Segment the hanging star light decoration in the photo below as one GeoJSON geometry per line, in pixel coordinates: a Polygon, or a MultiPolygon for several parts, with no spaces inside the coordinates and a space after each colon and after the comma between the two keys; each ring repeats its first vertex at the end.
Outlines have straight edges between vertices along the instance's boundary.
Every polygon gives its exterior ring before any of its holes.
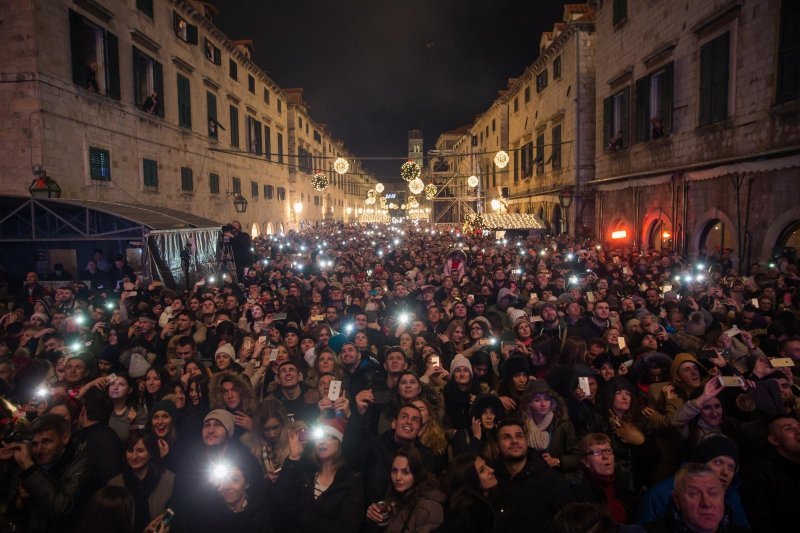
{"type": "Polygon", "coordinates": [[[467,179],[467,183],[469,187],[474,188],[478,186],[479,184],[479,179],[476,175],[472,175],[467,179]]]}
{"type": "Polygon", "coordinates": [[[342,175],[348,172],[350,168],[349,162],[343,157],[339,157],[334,161],[333,168],[338,174],[342,175]]]}
{"type": "Polygon", "coordinates": [[[317,171],[312,177],[311,183],[314,189],[318,191],[324,191],[328,186],[328,180],[324,173],[317,171]]]}
{"type": "Polygon", "coordinates": [[[418,179],[421,174],[421,169],[417,163],[413,160],[409,160],[403,164],[400,172],[401,176],[406,182],[410,182],[416,179],[418,179]]]}
{"type": "Polygon", "coordinates": [[[379,204],[382,209],[386,209],[387,207],[387,201],[386,197],[382,196],[381,196],[379,200],[379,204]]]}
{"type": "Polygon", "coordinates": [[[496,154],[494,158],[494,164],[499,168],[505,168],[508,164],[510,160],[508,153],[500,149],[496,154]]]}
{"type": "Polygon", "coordinates": [[[383,192],[385,188],[383,184],[381,183],[377,183],[374,188],[377,193],[381,193],[383,192]]]}
{"type": "Polygon", "coordinates": [[[410,191],[414,194],[420,194],[424,190],[425,184],[420,178],[416,178],[409,183],[409,187],[410,191]]]}
{"type": "Polygon", "coordinates": [[[375,190],[374,189],[370,189],[367,193],[367,197],[368,199],[372,198],[372,199],[376,198],[377,194],[375,190]]]}
{"type": "Polygon", "coordinates": [[[414,209],[418,208],[419,207],[419,203],[416,197],[414,196],[410,196],[407,200],[407,204],[409,208],[414,209]]]}

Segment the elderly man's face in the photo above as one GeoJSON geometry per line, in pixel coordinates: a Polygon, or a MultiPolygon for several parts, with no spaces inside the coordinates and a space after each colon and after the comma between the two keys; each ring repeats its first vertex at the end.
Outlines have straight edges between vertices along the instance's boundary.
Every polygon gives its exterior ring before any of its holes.
{"type": "Polygon", "coordinates": [[[716,531],[724,515],[724,501],[725,491],[719,478],[715,475],[691,475],[685,478],[681,487],[676,487],[674,494],[675,503],[691,531],[716,531]]]}

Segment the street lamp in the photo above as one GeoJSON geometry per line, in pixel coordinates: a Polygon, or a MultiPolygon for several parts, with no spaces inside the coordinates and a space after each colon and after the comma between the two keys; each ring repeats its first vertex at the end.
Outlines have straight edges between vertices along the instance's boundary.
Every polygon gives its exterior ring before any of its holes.
{"type": "Polygon", "coordinates": [[[234,194],[233,204],[235,209],[237,213],[244,213],[247,208],[248,202],[245,197],[240,194],[234,194]]]}
{"type": "Polygon", "coordinates": [[[563,189],[559,195],[559,203],[564,211],[565,228],[565,232],[569,235],[569,209],[572,203],[573,197],[571,191],[567,189],[563,189]]]}
{"type": "Polygon", "coordinates": [[[303,203],[299,201],[298,201],[293,204],[293,208],[294,212],[298,215],[302,212],[303,208],[303,203]]]}
{"type": "Polygon", "coordinates": [[[46,175],[46,172],[42,171],[41,174],[32,181],[28,189],[31,196],[38,199],[47,199],[60,198],[62,191],[57,182],[50,177],[46,175]]]}

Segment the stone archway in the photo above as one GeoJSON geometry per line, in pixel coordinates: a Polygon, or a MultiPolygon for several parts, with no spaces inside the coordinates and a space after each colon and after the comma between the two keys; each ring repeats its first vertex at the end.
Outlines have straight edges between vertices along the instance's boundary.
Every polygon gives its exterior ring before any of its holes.
{"type": "MultiPolygon", "coordinates": [[[[689,255],[692,260],[696,260],[707,241],[709,231],[720,231],[727,234],[723,240],[721,234],[718,239],[724,243],[726,248],[732,248],[734,252],[732,258],[736,264],[738,250],[737,229],[732,220],[726,213],[717,208],[711,208],[698,218],[698,222],[695,225],[689,239],[689,255]],[[713,229],[718,221],[724,226],[719,229],[713,229]],[[710,224],[713,220],[714,224],[710,224]]],[[[738,264],[733,265],[738,268],[738,264]]]]}
{"type": "MultiPolygon", "coordinates": [[[[772,257],[773,248],[776,246],[781,246],[780,240],[793,223],[800,221],[800,205],[781,214],[772,222],[767,230],[761,245],[760,255],[758,259],[767,259],[772,257]]],[[[751,245],[754,250],[756,248],[751,245]]]]}

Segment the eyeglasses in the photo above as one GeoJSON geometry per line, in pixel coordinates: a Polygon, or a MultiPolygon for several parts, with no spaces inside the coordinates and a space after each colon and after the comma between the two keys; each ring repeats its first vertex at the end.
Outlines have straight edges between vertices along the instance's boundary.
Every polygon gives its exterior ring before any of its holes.
{"type": "Polygon", "coordinates": [[[612,456],[614,455],[614,451],[609,448],[605,448],[607,449],[598,449],[592,450],[584,454],[585,456],[591,455],[597,457],[604,456],[609,457],[607,456],[612,456]]]}

